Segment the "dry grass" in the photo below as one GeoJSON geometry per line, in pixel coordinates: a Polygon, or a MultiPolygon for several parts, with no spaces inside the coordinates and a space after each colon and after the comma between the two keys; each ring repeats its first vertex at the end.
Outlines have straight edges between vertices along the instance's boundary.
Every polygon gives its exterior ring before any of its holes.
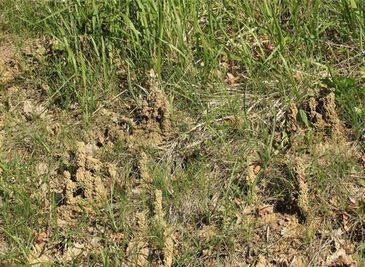
{"type": "Polygon", "coordinates": [[[364,6],[361,1],[234,1],[224,2],[196,1],[99,1],[31,2],[2,0],[0,4],[0,167],[0,265],[80,266],[362,266],[365,262],[364,254],[365,98],[362,53],[364,6]]]}

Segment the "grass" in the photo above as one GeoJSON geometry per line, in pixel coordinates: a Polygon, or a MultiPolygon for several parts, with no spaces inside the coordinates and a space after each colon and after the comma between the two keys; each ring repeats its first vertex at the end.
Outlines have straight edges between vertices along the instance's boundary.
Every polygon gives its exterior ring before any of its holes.
{"type": "Polygon", "coordinates": [[[254,266],[264,258],[268,263],[293,262],[289,249],[300,250],[304,266],[321,266],[338,248],[331,247],[335,229],[342,229],[341,240],[350,244],[346,251],[360,266],[365,262],[363,250],[364,218],[362,202],[357,197],[363,190],[364,169],[359,159],[364,153],[365,116],[364,55],[365,4],[361,0],[249,1],[120,0],[102,1],[91,0],[43,1],[0,0],[0,48],[12,44],[17,52],[12,64],[0,58],[0,75],[3,65],[8,68],[19,67],[12,80],[0,83],[0,125],[3,138],[0,162],[0,265],[26,265],[41,261],[63,266],[107,266],[148,264],[166,264],[168,254],[165,247],[170,237],[174,240],[173,266],[225,266],[245,262],[254,266]],[[94,184],[100,178],[107,193],[100,201],[94,188],[92,201],[82,196],[89,193],[87,186],[78,181],[77,170],[87,173],[94,184]],[[322,103],[331,92],[335,93],[336,115],[346,129],[338,140],[329,133],[337,124],[331,120],[333,114],[322,103]],[[298,220],[295,228],[304,229],[306,240],[300,232],[292,235],[302,246],[297,248],[280,235],[292,220],[298,220]],[[163,198],[163,223],[156,223],[155,190],[161,190],[163,198]],[[307,105],[311,97],[318,101],[316,111],[327,123],[322,130],[307,105]],[[77,142],[85,142],[89,154],[83,165],[77,142]],[[61,209],[74,210],[77,223],[64,219],[61,209]],[[292,128],[289,113],[294,104],[299,111],[294,116],[296,130],[292,128]],[[297,171],[299,162],[304,164],[304,189],[297,171]],[[31,113],[23,108],[26,99],[32,102],[31,113]],[[92,167],[92,160],[101,160],[101,168],[92,167]],[[301,204],[304,192],[308,192],[306,207],[301,204]],[[70,193],[69,185],[75,182],[80,186],[70,193]],[[279,227],[269,220],[273,219],[286,222],[279,227]],[[67,182],[65,171],[70,173],[72,182],[67,182]],[[287,259],[279,258],[282,253],[289,255],[287,259]],[[276,250],[283,241],[281,254],[276,250]],[[273,209],[267,214],[267,205],[273,209]],[[143,216],[145,223],[137,222],[143,216]]]}

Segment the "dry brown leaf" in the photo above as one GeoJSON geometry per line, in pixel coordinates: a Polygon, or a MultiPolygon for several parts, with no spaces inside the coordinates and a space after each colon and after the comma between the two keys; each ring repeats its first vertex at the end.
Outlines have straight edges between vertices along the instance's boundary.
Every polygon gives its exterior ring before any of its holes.
{"type": "Polygon", "coordinates": [[[345,231],[348,232],[351,228],[349,225],[349,216],[347,214],[343,213],[342,216],[343,226],[345,231]]]}
{"type": "Polygon", "coordinates": [[[356,265],[355,261],[353,260],[351,256],[347,255],[344,249],[340,249],[334,253],[327,258],[326,266],[333,267],[355,267],[356,265]]]}
{"type": "Polygon", "coordinates": [[[44,244],[48,239],[49,235],[48,231],[44,231],[39,233],[38,233],[36,237],[35,242],[38,244],[44,244]]]}
{"type": "Polygon", "coordinates": [[[24,116],[28,119],[30,119],[34,116],[40,116],[42,119],[45,118],[45,114],[46,109],[40,104],[34,105],[34,103],[30,100],[25,100],[23,104],[23,112],[24,116]]]}
{"type": "Polygon", "coordinates": [[[70,247],[68,248],[64,255],[64,257],[66,261],[70,261],[79,256],[84,252],[85,252],[85,245],[80,243],[75,243],[70,247]]]}
{"type": "Polygon", "coordinates": [[[231,73],[227,73],[227,78],[226,80],[229,85],[234,85],[238,83],[240,83],[238,82],[242,79],[241,78],[238,74],[238,76],[236,76],[231,73]]]}
{"type": "Polygon", "coordinates": [[[261,166],[260,165],[256,165],[253,170],[254,174],[257,175],[261,170],[261,166]]]}

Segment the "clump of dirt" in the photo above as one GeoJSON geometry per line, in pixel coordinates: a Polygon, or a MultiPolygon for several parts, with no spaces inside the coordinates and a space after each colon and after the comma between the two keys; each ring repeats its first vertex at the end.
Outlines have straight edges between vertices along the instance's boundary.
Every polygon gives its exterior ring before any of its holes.
{"type": "Polygon", "coordinates": [[[122,141],[126,149],[130,154],[134,155],[135,161],[131,175],[135,188],[134,192],[139,192],[148,188],[152,181],[148,166],[150,159],[146,149],[151,148],[157,148],[171,137],[173,132],[171,124],[170,108],[168,99],[161,87],[155,73],[152,69],[148,74],[149,77],[147,95],[138,106],[125,106],[129,113],[119,114],[113,111],[109,108],[103,108],[98,111],[95,124],[96,126],[91,134],[96,145],[100,147],[107,146],[113,147],[118,141],[122,141]]]}
{"type": "Polygon", "coordinates": [[[156,75],[152,69],[149,74],[149,93],[147,99],[143,100],[141,106],[136,108],[133,114],[133,123],[132,132],[133,132],[132,139],[147,139],[152,141],[156,144],[160,144],[171,132],[171,127],[169,107],[169,103],[166,95],[159,85],[156,75]]]}
{"type": "Polygon", "coordinates": [[[132,106],[126,105],[126,109],[130,111],[126,114],[119,114],[111,110],[113,108],[102,108],[98,111],[98,115],[95,119],[95,123],[97,130],[93,130],[94,139],[99,146],[103,146],[107,144],[112,145],[119,140],[124,140],[132,150],[140,150],[141,147],[150,146],[158,146],[169,138],[172,134],[169,102],[165,93],[162,89],[154,72],[151,70],[148,76],[149,78],[147,96],[142,100],[140,105],[136,106],[132,106]]]}
{"type": "Polygon", "coordinates": [[[98,113],[98,116],[95,120],[95,126],[90,134],[92,139],[98,147],[108,146],[112,146],[119,140],[123,139],[127,135],[132,134],[132,125],[129,120],[125,117],[118,114],[106,108],[102,108],[98,113]]]}
{"type": "Polygon", "coordinates": [[[72,166],[72,169],[64,171],[63,175],[64,179],[62,192],[63,196],[62,204],[58,209],[59,218],[67,222],[73,222],[78,219],[78,217],[82,210],[92,214],[95,208],[101,205],[106,198],[107,194],[107,191],[105,187],[105,182],[100,175],[100,172],[103,165],[101,161],[93,157],[93,148],[82,142],[77,143],[77,149],[75,157],[75,166],[72,166]]]}
{"type": "Polygon", "coordinates": [[[307,221],[309,213],[310,215],[309,200],[309,189],[307,184],[306,173],[305,174],[306,167],[302,158],[298,157],[294,158],[293,156],[285,158],[283,166],[276,166],[283,172],[271,174],[272,180],[268,187],[275,194],[280,195],[276,199],[274,206],[275,212],[297,217],[298,223],[305,224],[307,221]],[[276,176],[283,176],[288,180],[284,180],[281,178],[277,178],[276,176]]]}
{"type": "Polygon", "coordinates": [[[16,50],[15,46],[11,43],[2,43],[4,44],[0,44],[0,84],[7,84],[13,81],[18,74],[19,74],[21,70],[19,65],[18,63],[16,50]]]}
{"type": "Polygon", "coordinates": [[[289,109],[287,113],[288,128],[290,132],[296,132],[298,129],[299,128],[297,119],[298,115],[298,109],[295,103],[291,103],[289,107],[289,109]]]}
{"type": "Polygon", "coordinates": [[[149,161],[149,158],[146,153],[142,151],[141,153],[140,151],[139,157],[137,161],[136,168],[137,166],[137,173],[138,177],[141,182],[142,185],[147,185],[151,183],[153,181],[151,176],[149,173],[148,165],[149,161]]]}
{"type": "Polygon", "coordinates": [[[161,246],[157,246],[148,238],[148,225],[146,221],[146,212],[141,212],[137,214],[137,222],[133,230],[132,238],[129,242],[126,250],[127,262],[131,264],[130,266],[144,266],[149,263],[154,262],[156,266],[161,266],[168,267],[172,266],[174,249],[174,243],[172,235],[172,231],[166,222],[164,217],[165,217],[162,206],[162,191],[158,190],[155,190],[154,195],[154,201],[153,205],[154,211],[154,216],[151,222],[162,233],[163,243],[161,246]],[[159,255],[155,259],[153,255],[159,255]]]}
{"type": "Polygon", "coordinates": [[[155,222],[163,231],[163,236],[164,242],[162,251],[163,255],[163,265],[164,267],[168,267],[172,266],[173,256],[173,252],[174,244],[173,239],[171,235],[171,231],[168,227],[166,222],[164,218],[164,213],[162,207],[162,191],[158,190],[155,190],[155,200],[154,204],[155,214],[155,222]]]}
{"type": "Polygon", "coordinates": [[[131,264],[130,266],[143,266],[147,265],[149,252],[148,241],[146,240],[147,232],[147,228],[146,217],[144,213],[138,213],[136,217],[137,217],[137,224],[134,230],[134,235],[130,241],[129,240],[128,246],[126,251],[127,257],[127,262],[131,264]]]}
{"type": "Polygon", "coordinates": [[[303,102],[300,106],[293,103],[290,104],[286,113],[286,117],[287,123],[286,130],[291,136],[295,136],[295,134],[303,133],[308,125],[312,130],[316,132],[318,136],[332,138],[332,139],[337,138],[343,139],[346,134],[347,129],[345,128],[344,124],[339,117],[336,108],[335,95],[333,92],[329,92],[325,89],[322,89],[318,96],[311,96],[303,102]]]}
{"type": "Polygon", "coordinates": [[[323,117],[323,115],[319,112],[316,111],[320,111],[318,107],[319,105],[317,104],[319,104],[316,98],[314,97],[310,97],[308,100],[307,104],[306,102],[308,112],[309,114],[310,121],[314,127],[315,128],[321,130],[323,130],[325,127],[325,123],[323,117]]]}
{"type": "Polygon", "coordinates": [[[329,93],[322,93],[322,97],[310,97],[305,105],[308,114],[312,125],[317,131],[324,131],[329,137],[334,138],[342,138],[345,133],[344,125],[339,118],[336,110],[335,95],[332,91],[329,93]]]}
{"type": "Polygon", "coordinates": [[[297,158],[296,163],[294,168],[295,174],[297,191],[298,191],[297,203],[300,210],[301,217],[305,218],[307,217],[309,212],[310,212],[309,205],[309,190],[306,179],[305,171],[305,167],[303,162],[301,158],[297,158]]]}

